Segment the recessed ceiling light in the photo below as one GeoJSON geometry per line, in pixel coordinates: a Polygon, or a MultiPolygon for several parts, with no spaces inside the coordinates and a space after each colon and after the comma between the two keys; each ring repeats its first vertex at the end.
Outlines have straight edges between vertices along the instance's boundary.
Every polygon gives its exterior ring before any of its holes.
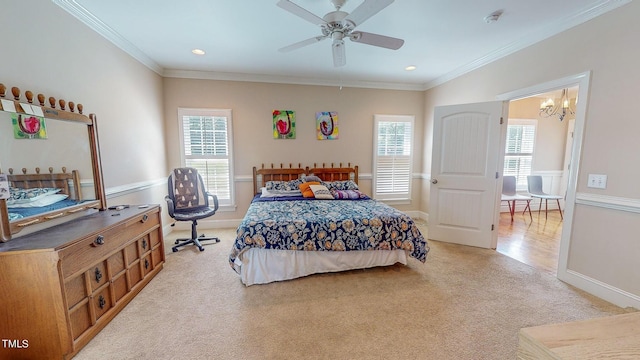
{"type": "Polygon", "coordinates": [[[196,49],[198,48],[192,50],[192,53],[198,55],[204,55],[205,53],[205,51],[200,49],[196,49]]]}
{"type": "Polygon", "coordinates": [[[414,65],[410,65],[404,68],[406,69],[404,70],[409,71],[413,71],[417,69],[418,68],[414,65]]]}

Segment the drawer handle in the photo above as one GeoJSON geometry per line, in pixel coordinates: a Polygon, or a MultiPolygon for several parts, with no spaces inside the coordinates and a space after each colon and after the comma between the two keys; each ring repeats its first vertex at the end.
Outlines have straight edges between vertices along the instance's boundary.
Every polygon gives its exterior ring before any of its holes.
{"type": "Polygon", "coordinates": [[[147,247],[147,242],[145,238],[143,241],[142,239],[142,247],[145,251],[147,247]]]}
{"type": "Polygon", "coordinates": [[[105,241],[104,240],[104,236],[100,235],[98,235],[92,244],[95,247],[102,245],[104,245],[105,241]]]}
{"type": "Polygon", "coordinates": [[[147,271],[148,269],[150,265],[150,264],[148,260],[149,259],[145,259],[144,266],[147,271]]]}
{"type": "Polygon", "coordinates": [[[146,222],[148,219],[149,218],[147,214],[144,214],[141,220],[142,223],[146,222]]]}
{"type": "Polygon", "coordinates": [[[103,276],[99,268],[96,268],[94,273],[95,275],[95,279],[97,283],[99,283],[103,276]]]}
{"type": "Polygon", "coordinates": [[[99,297],[98,304],[100,308],[100,309],[104,309],[105,305],[106,305],[106,301],[103,295],[100,295],[99,297]]]}

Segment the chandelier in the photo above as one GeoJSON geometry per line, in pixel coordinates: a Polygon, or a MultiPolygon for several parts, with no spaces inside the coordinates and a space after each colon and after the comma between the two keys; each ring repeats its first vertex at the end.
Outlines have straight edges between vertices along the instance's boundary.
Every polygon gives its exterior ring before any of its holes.
{"type": "Polygon", "coordinates": [[[569,97],[568,89],[564,88],[560,97],[561,98],[555,101],[551,98],[549,98],[543,102],[540,107],[540,116],[545,117],[557,116],[560,121],[563,121],[566,115],[575,115],[575,103],[577,103],[577,98],[572,107],[571,101],[569,97]]]}

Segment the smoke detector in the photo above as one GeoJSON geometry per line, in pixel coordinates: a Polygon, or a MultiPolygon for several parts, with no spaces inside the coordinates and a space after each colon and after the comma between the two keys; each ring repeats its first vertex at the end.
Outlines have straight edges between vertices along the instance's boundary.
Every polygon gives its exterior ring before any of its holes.
{"type": "Polygon", "coordinates": [[[501,16],[503,14],[503,10],[497,10],[493,12],[485,17],[484,16],[484,21],[487,23],[492,23],[498,21],[498,20],[501,16]]]}

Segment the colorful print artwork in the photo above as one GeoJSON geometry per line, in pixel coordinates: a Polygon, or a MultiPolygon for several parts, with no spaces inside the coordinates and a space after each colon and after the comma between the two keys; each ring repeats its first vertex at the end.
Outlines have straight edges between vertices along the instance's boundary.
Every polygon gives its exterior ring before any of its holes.
{"type": "Polygon", "coordinates": [[[338,128],[338,116],[337,112],[333,111],[327,112],[316,112],[316,120],[317,140],[329,140],[338,139],[339,135],[338,128]]]}
{"type": "Polygon", "coordinates": [[[273,110],[272,116],[273,120],[273,135],[274,139],[295,139],[296,135],[295,128],[295,111],[287,110],[273,110]]]}
{"type": "Polygon", "coordinates": [[[19,139],[47,139],[47,133],[45,125],[45,119],[42,117],[24,114],[12,114],[12,121],[14,134],[14,138],[19,139]]]}

